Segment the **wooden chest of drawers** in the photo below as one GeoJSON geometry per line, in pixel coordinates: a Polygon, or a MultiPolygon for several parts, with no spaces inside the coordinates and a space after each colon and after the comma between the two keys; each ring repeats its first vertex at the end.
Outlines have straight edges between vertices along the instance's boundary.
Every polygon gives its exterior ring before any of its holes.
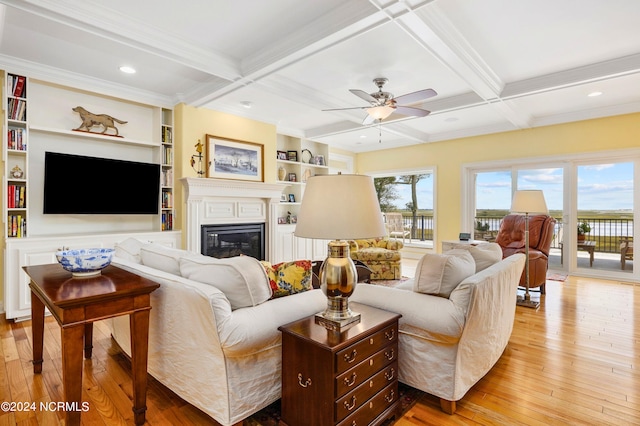
{"type": "Polygon", "coordinates": [[[282,421],[289,426],[325,426],[329,425],[352,426],[377,425],[397,414],[399,397],[398,392],[398,321],[400,315],[353,303],[351,309],[362,314],[361,322],[342,333],[332,332],[317,324],[312,316],[279,328],[282,333],[282,421]]]}

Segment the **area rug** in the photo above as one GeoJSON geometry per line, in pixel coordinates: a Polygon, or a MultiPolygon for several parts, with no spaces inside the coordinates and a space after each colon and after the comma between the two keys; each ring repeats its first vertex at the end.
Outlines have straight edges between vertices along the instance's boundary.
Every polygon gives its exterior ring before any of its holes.
{"type": "Polygon", "coordinates": [[[547,280],[564,282],[567,278],[567,275],[565,274],[553,273],[548,273],[546,278],[547,280]]]}
{"type": "Polygon", "coordinates": [[[390,287],[394,287],[410,279],[409,277],[404,276],[400,278],[402,279],[388,280],[370,280],[369,284],[385,286],[390,287]]]}
{"type": "MultiPolygon", "coordinates": [[[[280,399],[243,421],[243,426],[275,426],[282,425],[280,418],[280,399]]],[[[400,414],[399,418],[406,413],[420,398],[425,393],[402,383],[398,383],[401,403],[400,414]]],[[[389,426],[399,419],[395,419],[384,422],[383,426],[389,426]]]]}

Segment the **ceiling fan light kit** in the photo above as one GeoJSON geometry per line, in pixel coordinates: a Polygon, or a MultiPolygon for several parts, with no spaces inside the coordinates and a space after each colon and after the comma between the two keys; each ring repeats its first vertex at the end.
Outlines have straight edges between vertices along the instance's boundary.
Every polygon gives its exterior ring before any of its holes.
{"type": "Polygon", "coordinates": [[[388,117],[396,110],[392,107],[387,105],[382,105],[384,106],[379,106],[368,108],[366,110],[368,114],[376,120],[382,120],[388,117]]]}

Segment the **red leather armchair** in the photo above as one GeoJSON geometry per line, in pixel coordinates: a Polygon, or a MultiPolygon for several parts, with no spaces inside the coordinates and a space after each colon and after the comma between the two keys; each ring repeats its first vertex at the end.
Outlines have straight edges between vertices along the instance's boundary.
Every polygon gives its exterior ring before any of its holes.
{"type": "MultiPolygon", "coordinates": [[[[554,218],[547,215],[531,215],[529,218],[529,268],[530,274],[529,287],[532,288],[540,287],[540,293],[545,294],[546,277],[548,266],[548,259],[550,247],[553,238],[556,221],[554,218]]],[[[525,253],[525,230],[526,228],[524,215],[508,215],[503,218],[496,240],[502,249],[504,258],[515,253],[525,253]]],[[[526,267],[521,277],[520,286],[525,288],[526,284],[526,267]]]]}

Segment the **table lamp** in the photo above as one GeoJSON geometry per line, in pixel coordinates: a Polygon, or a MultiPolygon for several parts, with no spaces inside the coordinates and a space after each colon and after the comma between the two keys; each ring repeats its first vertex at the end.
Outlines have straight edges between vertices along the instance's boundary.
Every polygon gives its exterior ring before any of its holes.
{"type": "Polygon", "coordinates": [[[532,308],[538,308],[541,303],[531,300],[529,290],[530,281],[529,272],[529,214],[533,213],[542,214],[548,214],[548,210],[542,190],[517,190],[514,194],[511,209],[512,213],[519,213],[525,215],[525,254],[526,258],[525,269],[525,296],[518,296],[517,305],[532,308]]]}
{"type": "Polygon", "coordinates": [[[357,279],[356,267],[350,256],[348,240],[381,237],[386,235],[383,219],[373,182],[373,178],[362,175],[336,174],[338,175],[318,175],[309,178],[305,187],[297,222],[295,233],[296,237],[331,240],[328,244],[328,256],[321,266],[319,276],[320,286],[327,299],[327,307],[325,311],[316,315],[316,322],[331,330],[338,331],[345,330],[360,321],[360,314],[354,313],[349,309],[348,300],[356,287],[357,279]]]}

